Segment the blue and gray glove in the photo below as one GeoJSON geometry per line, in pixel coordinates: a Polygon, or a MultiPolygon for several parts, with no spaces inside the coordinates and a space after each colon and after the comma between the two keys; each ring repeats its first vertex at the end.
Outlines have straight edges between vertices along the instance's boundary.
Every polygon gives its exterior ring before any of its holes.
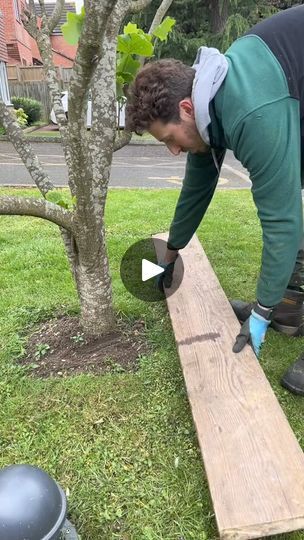
{"type": "Polygon", "coordinates": [[[255,307],[252,309],[250,317],[245,321],[241,328],[241,330],[237,337],[233,347],[233,352],[238,353],[244,348],[247,343],[251,344],[257,357],[259,357],[261,347],[265,339],[266,332],[271,321],[271,317],[273,308],[268,308],[256,303],[255,307]]]}

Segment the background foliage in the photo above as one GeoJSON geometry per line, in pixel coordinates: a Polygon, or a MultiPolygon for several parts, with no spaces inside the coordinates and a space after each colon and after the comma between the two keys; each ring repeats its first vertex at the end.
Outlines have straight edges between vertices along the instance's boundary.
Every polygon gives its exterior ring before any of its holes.
{"type": "Polygon", "coordinates": [[[21,107],[27,116],[27,123],[30,125],[40,120],[42,111],[42,106],[41,102],[31,98],[24,97],[20,97],[12,96],[11,101],[17,111],[21,107]]]}
{"type": "MultiPolygon", "coordinates": [[[[155,48],[155,54],[157,58],[164,57],[173,57],[181,60],[189,64],[193,63],[198,47],[204,45],[217,47],[223,52],[229,47],[231,43],[249,29],[250,27],[278,11],[304,2],[289,0],[210,0],[198,0],[194,2],[190,0],[174,0],[167,14],[177,21],[167,42],[157,42],[155,48]]],[[[143,30],[148,31],[154,14],[159,4],[159,0],[153,0],[149,8],[142,13],[132,17],[132,21],[138,24],[143,30]]]]}

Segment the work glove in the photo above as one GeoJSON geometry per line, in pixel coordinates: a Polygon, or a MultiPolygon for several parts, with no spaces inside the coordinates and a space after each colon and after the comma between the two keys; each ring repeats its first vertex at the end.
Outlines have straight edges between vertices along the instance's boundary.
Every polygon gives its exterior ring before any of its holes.
{"type": "Polygon", "coordinates": [[[168,264],[161,262],[157,264],[163,268],[164,268],[164,272],[156,277],[157,286],[160,291],[164,293],[164,288],[170,288],[172,284],[175,261],[168,264]]]}
{"type": "Polygon", "coordinates": [[[263,344],[268,327],[271,321],[271,317],[273,309],[264,307],[257,303],[256,303],[254,308],[252,309],[250,317],[243,324],[240,332],[237,336],[233,348],[233,352],[238,353],[244,348],[247,343],[251,344],[258,359],[260,353],[262,344],[263,344]]]}

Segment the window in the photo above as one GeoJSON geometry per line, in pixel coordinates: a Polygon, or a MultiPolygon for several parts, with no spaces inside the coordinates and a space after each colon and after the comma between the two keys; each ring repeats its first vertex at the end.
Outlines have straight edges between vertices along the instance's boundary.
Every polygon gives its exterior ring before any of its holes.
{"type": "Polygon", "coordinates": [[[14,0],[14,6],[16,19],[19,21],[21,21],[20,14],[19,6],[18,4],[18,0],[14,0]]]}
{"type": "Polygon", "coordinates": [[[6,66],[4,62],[0,60],[0,95],[2,100],[6,105],[10,104],[10,97],[9,92],[7,75],[6,66]]]}

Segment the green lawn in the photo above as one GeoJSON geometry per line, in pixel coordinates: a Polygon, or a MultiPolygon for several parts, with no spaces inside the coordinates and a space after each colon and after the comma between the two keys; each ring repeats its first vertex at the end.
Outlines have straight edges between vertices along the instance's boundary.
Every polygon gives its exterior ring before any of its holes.
{"type": "MultiPolygon", "coordinates": [[[[136,300],[123,287],[119,277],[119,264],[124,251],[136,240],[156,232],[168,229],[178,194],[177,190],[112,190],[109,194],[106,217],[108,242],[116,310],[131,320],[141,317],[146,321],[148,342],[153,346],[153,353],[141,359],[139,372],[130,374],[118,373],[101,376],[85,375],[68,378],[43,380],[30,378],[26,370],[18,366],[16,360],[25,348],[24,329],[54,314],[78,312],[78,303],[57,227],[36,218],[1,217],[0,236],[1,261],[0,270],[0,446],[0,467],[13,463],[31,463],[42,467],[58,480],[68,493],[70,516],[77,526],[83,540],[215,540],[217,536],[215,520],[203,469],[167,310],[164,303],[153,305],[136,300]]],[[[228,297],[254,299],[259,263],[261,235],[255,211],[248,191],[222,191],[217,193],[198,234],[228,297]]],[[[261,361],[262,365],[300,443],[304,447],[303,398],[293,396],[279,386],[279,378],[288,365],[303,349],[304,339],[288,339],[269,330],[261,361]]],[[[35,195],[32,190],[1,189],[0,194],[35,195]]],[[[304,533],[295,533],[279,537],[292,540],[304,539],[304,533]]]]}
{"type": "Polygon", "coordinates": [[[53,131],[39,130],[36,130],[26,133],[26,135],[28,138],[35,137],[45,137],[56,138],[61,139],[59,131],[53,131]]]}

